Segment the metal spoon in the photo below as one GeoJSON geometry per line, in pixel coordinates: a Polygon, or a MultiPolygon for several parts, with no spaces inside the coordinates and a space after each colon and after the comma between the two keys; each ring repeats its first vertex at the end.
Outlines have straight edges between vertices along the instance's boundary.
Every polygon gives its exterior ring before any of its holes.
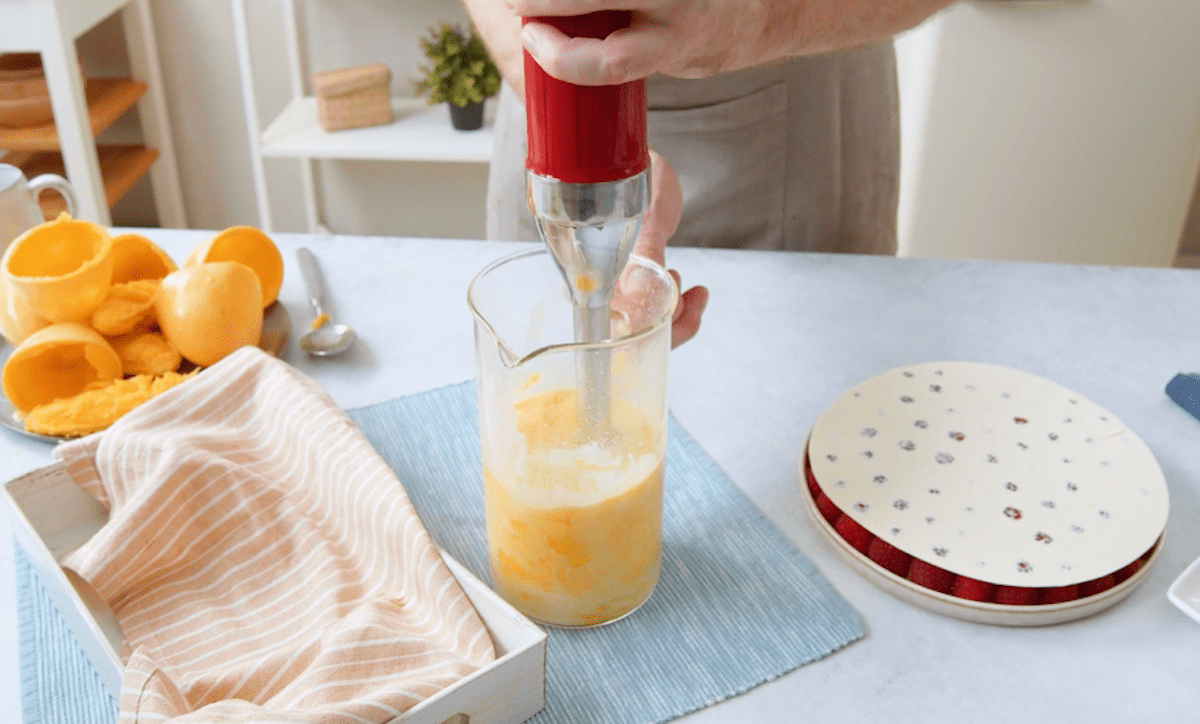
{"type": "Polygon", "coordinates": [[[308,249],[304,247],[297,249],[296,253],[305,287],[316,318],[313,323],[315,326],[298,340],[298,346],[307,353],[316,356],[330,356],[338,354],[349,348],[356,338],[355,330],[347,325],[334,323],[324,309],[323,301],[326,297],[326,290],[315,258],[308,249]]]}

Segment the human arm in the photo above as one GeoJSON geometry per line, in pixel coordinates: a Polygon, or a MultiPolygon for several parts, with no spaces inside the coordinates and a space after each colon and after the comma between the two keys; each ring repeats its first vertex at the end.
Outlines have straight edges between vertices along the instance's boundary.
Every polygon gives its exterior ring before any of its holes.
{"type": "MultiPolygon", "coordinates": [[[[858,46],[910,29],[934,13],[951,4],[954,0],[506,0],[515,16],[578,15],[606,9],[633,11],[632,25],[601,40],[568,37],[545,23],[529,23],[520,34],[525,47],[550,75],[580,85],[616,84],[658,73],[685,78],[697,78],[801,56],[858,46]]],[[[469,0],[472,4],[490,0],[469,0]]]]}
{"type": "Polygon", "coordinates": [[[514,90],[518,98],[524,98],[523,65],[523,48],[521,42],[521,18],[510,10],[502,0],[463,0],[464,5],[472,21],[474,28],[485,44],[502,77],[514,90]]]}

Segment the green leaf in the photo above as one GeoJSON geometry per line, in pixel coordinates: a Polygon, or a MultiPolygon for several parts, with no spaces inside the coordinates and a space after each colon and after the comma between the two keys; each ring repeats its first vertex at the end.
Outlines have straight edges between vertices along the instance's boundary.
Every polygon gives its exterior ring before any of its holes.
{"type": "Polygon", "coordinates": [[[427,35],[419,40],[422,50],[432,64],[417,67],[421,77],[412,81],[418,93],[430,92],[429,104],[448,102],[461,106],[474,102],[480,102],[500,91],[501,77],[482,40],[472,29],[469,35],[456,26],[441,21],[437,28],[429,28],[427,35]]]}

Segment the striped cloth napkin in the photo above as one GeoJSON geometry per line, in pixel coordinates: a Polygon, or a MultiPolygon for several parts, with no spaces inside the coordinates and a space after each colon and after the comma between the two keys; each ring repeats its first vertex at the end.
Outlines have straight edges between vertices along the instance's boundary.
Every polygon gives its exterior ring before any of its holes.
{"type": "Polygon", "coordinates": [[[107,432],[58,446],[54,452],[77,483],[111,510],[105,528],[62,561],[93,585],[119,619],[129,648],[119,703],[121,722],[199,721],[278,722],[384,722],[493,660],[496,654],[484,625],[436,551],[399,480],[352,423],[315,382],[255,348],[246,347],[118,420],[107,432]]]}

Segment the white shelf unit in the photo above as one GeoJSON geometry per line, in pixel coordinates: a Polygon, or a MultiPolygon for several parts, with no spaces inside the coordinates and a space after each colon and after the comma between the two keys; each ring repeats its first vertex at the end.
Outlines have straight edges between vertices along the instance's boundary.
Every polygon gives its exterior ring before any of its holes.
{"type": "Polygon", "coordinates": [[[144,144],[157,150],[157,157],[148,169],[160,227],[185,228],[187,224],[156,46],[149,0],[0,0],[0,52],[38,52],[41,56],[53,109],[55,145],[77,200],[76,217],[110,226],[111,216],[84,83],[75,44],[80,37],[115,13],[120,11],[133,81],[146,83],[145,96],[136,103],[144,144]]]}
{"type": "Polygon", "coordinates": [[[287,54],[291,100],[281,112],[264,127],[259,118],[250,49],[246,0],[231,0],[247,130],[249,138],[260,227],[269,232],[275,230],[264,163],[268,158],[287,158],[301,160],[301,182],[307,230],[313,234],[330,231],[323,220],[316,185],[314,163],[321,159],[427,162],[490,163],[492,151],[492,103],[488,104],[484,128],[474,131],[458,131],[451,126],[448,112],[444,105],[429,107],[423,99],[393,97],[392,102],[395,119],[391,124],[330,132],[323,131],[317,120],[316,99],[307,93],[309,73],[295,0],[284,0],[282,7],[284,27],[287,34],[287,54]]]}

